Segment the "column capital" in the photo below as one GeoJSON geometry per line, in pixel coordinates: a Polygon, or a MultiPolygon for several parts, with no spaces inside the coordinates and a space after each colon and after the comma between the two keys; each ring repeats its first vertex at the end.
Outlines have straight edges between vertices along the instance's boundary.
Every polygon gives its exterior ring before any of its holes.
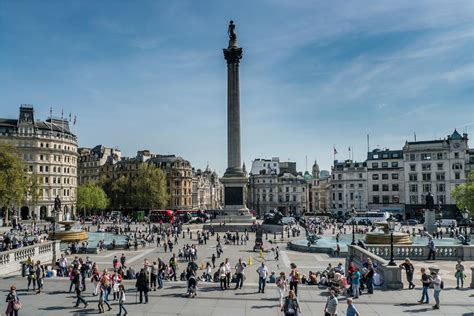
{"type": "Polygon", "coordinates": [[[242,58],[243,53],[243,49],[241,48],[229,47],[231,48],[227,48],[223,49],[225,60],[226,58],[227,64],[236,64],[240,63],[240,59],[242,58]]]}

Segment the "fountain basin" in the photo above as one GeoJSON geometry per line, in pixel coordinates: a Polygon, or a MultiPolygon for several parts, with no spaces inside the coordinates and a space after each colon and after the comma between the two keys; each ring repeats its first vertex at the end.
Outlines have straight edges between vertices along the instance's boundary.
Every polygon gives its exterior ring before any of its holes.
{"type": "MultiPolygon", "coordinates": [[[[366,236],[365,240],[367,244],[391,244],[391,235],[384,232],[370,232],[366,234],[366,236]]],[[[411,245],[413,242],[409,234],[397,232],[393,232],[393,243],[396,245],[411,245]]]]}
{"type": "Polygon", "coordinates": [[[49,240],[59,240],[63,242],[77,242],[84,241],[88,239],[88,233],[80,228],[73,228],[73,225],[77,223],[74,221],[67,220],[63,221],[58,221],[57,224],[62,228],[56,230],[55,232],[49,232],[49,240]]]}

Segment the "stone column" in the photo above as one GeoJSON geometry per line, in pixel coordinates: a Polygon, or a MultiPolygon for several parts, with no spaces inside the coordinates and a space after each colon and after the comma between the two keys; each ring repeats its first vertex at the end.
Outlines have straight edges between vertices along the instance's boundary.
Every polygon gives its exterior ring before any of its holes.
{"type": "Polygon", "coordinates": [[[471,266],[471,282],[470,287],[474,289],[474,266],[471,266]]]}

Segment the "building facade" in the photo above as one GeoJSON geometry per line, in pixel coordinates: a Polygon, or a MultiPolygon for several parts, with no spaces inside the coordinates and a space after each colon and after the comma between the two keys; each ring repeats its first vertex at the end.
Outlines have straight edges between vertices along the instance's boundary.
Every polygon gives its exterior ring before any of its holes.
{"type": "Polygon", "coordinates": [[[8,144],[16,148],[24,162],[28,173],[36,175],[39,180],[38,201],[34,202],[28,196],[26,204],[18,206],[18,216],[23,219],[33,218],[43,219],[52,215],[55,197],[60,197],[62,204],[62,211],[72,214],[76,214],[77,166],[78,161],[77,144],[77,137],[70,131],[69,121],[64,119],[50,118],[44,121],[35,119],[34,108],[29,105],[21,105],[18,119],[0,119],[0,142],[8,144]]]}
{"type": "Polygon", "coordinates": [[[368,153],[367,157],[368,207],[371,210],[376,210],[387,211],[404,216],[405,194],[405,183],[403,154],[403,150],[382,150],[376,149],[368,153]]]}
{"type": "Polygon", "coordinates": [[[407,142],[403,148],[404,156],[405,190],[406,211],[409,218],[420,217],[426,204],[426,194],[431,193],[434,197],[434,202],[437,207],[443,211],[443,216],[449,218],[455,218],[457,210],[455,202],[450,195],[455,186],[465,182],[470,160],[467,134],[461,135],[455,130],[452,134],[441,140],[407,142]]]}
{"type": "Polygon", "coordinates": [[[98,145],[93,148],[79,148],[78,151],[79,158],[78,163],[78,185],[86,184],[90,182],[96,182],[100,179],[101,169],[108,161],[112,165],[121,160],[121,151],[116,148],[109,148],[102,145],[98,145]]]}
{"type": "Polygon", "coordinates": [[[368,205],[367,196],[367,162],[354,162],[351,160],[340,162],[336,160],[331,170],[331,205],[333,213],[341,214],[354,209],[358,211],[367,210],[368,205]]]}
{"type": "Polygon", "coordinates": [[[214,209],[220,209],[222,206],[222,199],[223,187],[219,180],[218,176],[216,172],[212,171],[207,167],[203,172],[201,169],[193,170],[192,185],[192,208],[195,209],[205,210],[214,209]]]}

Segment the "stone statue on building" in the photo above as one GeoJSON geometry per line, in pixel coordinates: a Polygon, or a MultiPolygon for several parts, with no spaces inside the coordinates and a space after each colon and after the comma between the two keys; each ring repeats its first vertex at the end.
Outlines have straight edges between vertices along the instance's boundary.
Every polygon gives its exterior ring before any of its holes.
{"type": "Polygon", "coordinates": [[[56,196],[55,200],[54,201],[54,211],[59,212],[57,211],[61,211],[61,201],[59,197],[60,196],[56,196]]]}

